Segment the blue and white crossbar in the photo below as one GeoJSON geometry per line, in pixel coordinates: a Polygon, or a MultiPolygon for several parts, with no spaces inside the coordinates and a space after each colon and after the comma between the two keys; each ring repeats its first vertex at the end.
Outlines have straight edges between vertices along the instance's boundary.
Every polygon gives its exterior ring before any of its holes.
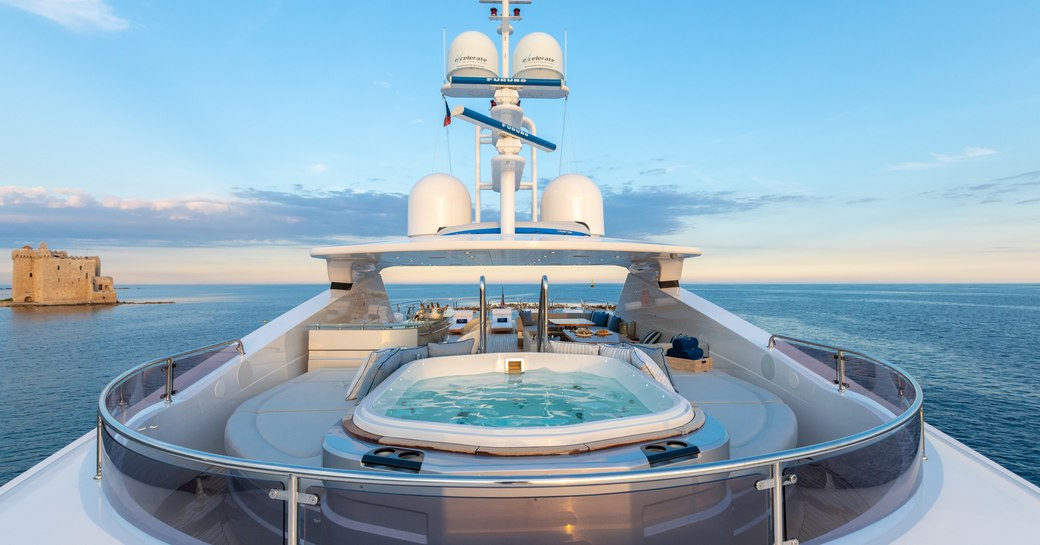
{"type": "Polygon", "coordinates": [[[525,142],[539,150],[548,152],[555,151],[557,145],[536,136],[520,128],[509,125],[493,118],[477,112],[463,106],[457,106],[450,111],[453,118],[459,118],[470,122],[490,130],[496,130],[505,132],[525,142]]]}
{"type": "Polygon", "coordinates": [[[480,77],[464,76],[452,76],[449,81],[453,85],[474,85],[507,86],[513,87],[520,86],[560,87],[564,84],[561,79],[524,78],[480,77]]]}

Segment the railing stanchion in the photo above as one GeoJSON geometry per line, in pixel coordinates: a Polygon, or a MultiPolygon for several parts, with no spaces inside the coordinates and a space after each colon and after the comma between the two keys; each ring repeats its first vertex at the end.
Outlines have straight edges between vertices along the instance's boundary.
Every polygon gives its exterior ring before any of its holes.
{"type": "Polygon", "coordinates": [[[547,276],[543,275],[541,282],[541,286],[539,300],[538,329],[537,334],[537,351],[542,352],[546,351],[547,347],[549,305],[548,304],[548,289],[549,289],[547,276]]]}
{"type": "Polygon", "coordinates": [[[783,483],[782,468],[780,462],[776,462],[770,465],[770,475],[773,487],[771,492],[773,537],[773,545],[784,545],[784,526],[783,483]]]}
{"type": "Polygon", "coordinates": [[[299,541],[298,534],[298,521],[299,515],[298,511],[299,501],[299,493],[298,489],[299,483],[299,478],[294,474],[290,474],[288,484],[288,496],[286,514],[286,545],[298,545],[299,541]]]}
{"type": "Polygon", "coordinates": [[[486,353],[487,333],[487,326],[488,320],[487,311],[486,288],[485,277],[481,275],[479,282],[479,301],[480,323],[479,342],[478,353],[486,353]]]}
{"type": "Polygon", "coordinates": [[[927,460],[925,436],[925,423],[923,405],[919,411],[920,417],[920,444],[921,454],[922,460],[927,460]]]}
{"type": "Polygon", "coordinates": [[[172,403],[173,387],[173,368],[174,362],[173,358],[167,358],[165,368],[166,373],[165,394],[165,399],[166,403],[172,403]]]}
{"type": "Polygon", "coordinates": [[[836,362],[836,368],[838,391],[841,392],[845,392],[846,388],[846,370],[845,366],[847,359],[844,350],[838,350],[835,356],[836,362]]]}
{"type": "Polygon", "coordinates": [[[101,480],[102,476],[103,441],[103,423],[100,408],[97,413],[97,421],[96,456],[96,472],[94,478],[96,480],[101,480]]]}

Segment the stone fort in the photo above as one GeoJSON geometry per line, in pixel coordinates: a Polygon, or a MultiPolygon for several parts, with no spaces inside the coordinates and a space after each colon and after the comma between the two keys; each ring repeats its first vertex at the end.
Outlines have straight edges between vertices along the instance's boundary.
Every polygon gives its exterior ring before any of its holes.
{"type": "Polygon", "coordinates": [[[113,303],[117,302],[113,279],[107,276],[100,276],[101,271],[100,258],[96,256],[69,256],[66,251],[51,251],[45,242],[41,242],[37,250],[28,245],[12,251],[13,268],[12,275],[12,301],[17,303],[56,304],[113,303]]]}

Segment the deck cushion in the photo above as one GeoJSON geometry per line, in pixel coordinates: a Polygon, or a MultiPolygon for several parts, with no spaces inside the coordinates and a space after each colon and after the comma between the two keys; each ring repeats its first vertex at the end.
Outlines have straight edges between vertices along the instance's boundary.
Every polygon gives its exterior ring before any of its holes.
{"type": "Polygon", "coordinates": [[[595,355],[599,355],[600,349],[600,344],[596,343],[589,343],[567,342],[551,340],[549,342],[551,352],[555,353],[568,354],[595,355]]]}
{"type": "Polygon", "coordinates": [[[431,343],[427,345],[429,353],[429,357],[435,357],[461,355],[471,354],[475,340],[471,338],[463,341],[442,343],[431,343]]]}
{"type": "Polygon", "coordinates": [[[703,410],[707,415],[715,418],[725,426],[730,435],[731,458],[737,458],[775,452],[796,447],[798,434],[797,419],[789,407],[776,395],[764,389],[734,377],[714,370],[702,373],[673,372],[673,380],[678,392],[703,410]]]}
{"type": "Polygon", "coordinates": [[[651,330],[644,335],[640,340],[640,344],[653,344],[657,342],[661,337],[661,333],[655,330],[651,330]]]}
{"type": "Polygon", "coordinates": [[[225,449],[229,455],[249,459],[320,467],[322,462],[322,443],[325,432],[338,424],[342,417],[353,410],[354,404],[344,399],[346,390],[357,370],[352,368],[328,368],[311,371],[264,392],[242,403],[229,419],[225,428],[225,449]]]}
{"type": "Polygon", "coordinates": [[[408,348],[401,348],[399,352],[400,352],[402,360],[401,364],[408,363],[415,360],[425,358],[429,356],[428,349],[425,345],[420,347],[408,348]]]}

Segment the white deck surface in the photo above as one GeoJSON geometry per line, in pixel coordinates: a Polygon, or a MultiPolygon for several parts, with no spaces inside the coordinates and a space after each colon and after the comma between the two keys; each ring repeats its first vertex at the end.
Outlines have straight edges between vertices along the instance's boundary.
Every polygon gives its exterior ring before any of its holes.
{"type": "MultiPolygon", "coordinates": [[[[1036,544],[1040,533],[1040,490],[929,426],[927,447],[930,459],[925,462],[925,484],[911,502],[888,519],[833,543],[843,544],[878,543],[921,544],[1036,544]]],[[[0,489],[0,543],[128,543],[149,544],[157,541],[140,533],[113,513],[94,478],[94,435],[92,431],[0,489]]]]}

